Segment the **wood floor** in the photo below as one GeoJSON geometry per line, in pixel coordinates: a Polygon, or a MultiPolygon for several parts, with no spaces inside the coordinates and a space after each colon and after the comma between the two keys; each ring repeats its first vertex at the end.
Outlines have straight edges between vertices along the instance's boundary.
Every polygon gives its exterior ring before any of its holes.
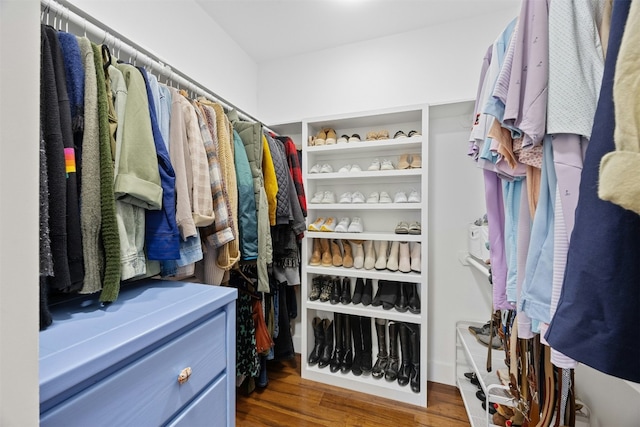
{"type": "Polygon", "coordinates": [[[299,354],[293,362],[268,364],[269,384],[264,390],[257,389],[248,396],[238,393],[237,398],[236,423],[237,427],[254,426],[271,426],[275,427],[296,426],[314,427],[319,426],[347,426],[376,427],[382,426],[405,427],[416,426],[439,427],[466,427],[470,425],[460,394],[455,387],[429,382],[427,386],[428,408],[422,408],[311,381],[301,379],[299,354]]]}

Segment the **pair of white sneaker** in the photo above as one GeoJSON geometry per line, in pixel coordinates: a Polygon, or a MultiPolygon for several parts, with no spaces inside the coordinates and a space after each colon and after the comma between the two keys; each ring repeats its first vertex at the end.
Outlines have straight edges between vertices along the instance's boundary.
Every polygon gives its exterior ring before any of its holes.
{"type": "Polygon", "coordinates": [[[367,203],[375,204],[376,203],[391,203],[393,202],[388,193],[384,191],[379,192],[375,191],[377,192],[373,192],[367,197],[366,202],[367,203]]]}
{"type": "Polygon", "coordinates": [[[393,164],[390,160],[385,159],[381,162],[380,163],[379,159],[374,159],[368,168],[368,171],[390,170],[394,170],[395,168],[393,164]]]}
{"type": "Polygon", "coordinates": [[[415,190],[411,190],[408,197],[407,198],[407,194],[401,191],[397,192],[394,197],[394,203],[420,203],[421,199],[420,194],[415,190]]]}
{"type": "Polygon", "coordinates": [[[326,204],[330,204],[335,203],[335,196],[333,192],[331,191],[319,191],[315,193],[313,197],[310,201],[311,204],[319,204],[317,203],[326,204]]]}
{"type": "Polygon", "coordinates": [[[352,233],[359,233],[363,232],[363,226],[362,221],[360,217],[354,217],[351,219],[347,217],[342,217],[335,228],[335,231],[345,233],[347,232],[352,233]]]}
{"type": "Polygon", "coordinates": [[[360,172],[362,171],[360,166],[357,164],[348,164],[346,165],[345,165],[339,169],[339,173],[343,173],[360,172]]]}
{"type": "Polygon", "coordinates": [[[356,191],[352,193],[350,192],[346,192],[344,193],[340,196],[339,203],[365,203],[365,198],[363,194],[359,191],[356,191]]]}
{"type": "Polygon", "coordinates": [[[310,174],[323,173],[332,173],[333,169],[331,165],[327,164],[319,165],[321,164],[314,164],[309,171],[310,174]]]}

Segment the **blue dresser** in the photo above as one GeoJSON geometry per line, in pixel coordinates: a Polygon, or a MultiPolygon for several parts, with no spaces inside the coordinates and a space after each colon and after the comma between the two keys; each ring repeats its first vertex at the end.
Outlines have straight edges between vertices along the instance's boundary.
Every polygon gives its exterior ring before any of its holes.
{"type": "Polygon", "coordinates": [[[75,298],[52,306],[53,324],[39,334],[40,426],[88,427],[107,426],[183,426],[188,427],[235,426],[235,389],[236,289],[176,281],[146,280],[123,285],[117,301],[102,308],[96,296],[75,298]]]}

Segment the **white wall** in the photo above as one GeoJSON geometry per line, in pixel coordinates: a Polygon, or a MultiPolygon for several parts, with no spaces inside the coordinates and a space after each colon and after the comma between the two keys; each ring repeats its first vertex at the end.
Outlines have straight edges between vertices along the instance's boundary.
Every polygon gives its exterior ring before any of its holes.
{"type": "Polygon", "coordinates": [[[2,0],[0,4],[0,276],[0,425],[8,427],[38,426],[38,298],[39,184],[39,65],[40,43],[39,2],[35,0],[2,0]]]}
{"type": "Polygon", "coordinates": [[[211,91],[253,116],[257,115],[257,65],[219,25],[209,18],[195,1],[191,0],[153,2],[141,0],[71,0],[70,2],[101,22],[162,59],[211,91]]]}

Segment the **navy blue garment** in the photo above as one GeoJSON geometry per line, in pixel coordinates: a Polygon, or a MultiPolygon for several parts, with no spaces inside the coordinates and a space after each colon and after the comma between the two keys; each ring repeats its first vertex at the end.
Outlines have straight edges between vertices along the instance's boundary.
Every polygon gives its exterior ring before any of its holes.
{"type": "Polygon", "coordinates": [[[640,216],[610,202],[599,199],[597,194],[600,159],[607,153],[615,149],[613,136],[615,125],[613,87],[616,61],[631,1],[621,0],[613,3],[610,37],[600,96],[591,137],[585,157],[574,228],[571,238],[563,287],[556,313],[545,337],[552,347],[572,358],[605,373],[636,382],[640,382],[640,216]]]}
{"type": "Polygon", "coordinates": [[[145,242],[147,250],[147,257],[151,260],[175,260],[180,258],[179,248],[180,242],[180,237],[176,219],[175,173],[171,164],[167,149],[158,126],[154,101],[146,72],[143,68],[139,68],[144,80],[148,98],[152,129],[157,156],[162,189],[163,189],[162,210],[147,210],[145,218],[145,242]]]}

